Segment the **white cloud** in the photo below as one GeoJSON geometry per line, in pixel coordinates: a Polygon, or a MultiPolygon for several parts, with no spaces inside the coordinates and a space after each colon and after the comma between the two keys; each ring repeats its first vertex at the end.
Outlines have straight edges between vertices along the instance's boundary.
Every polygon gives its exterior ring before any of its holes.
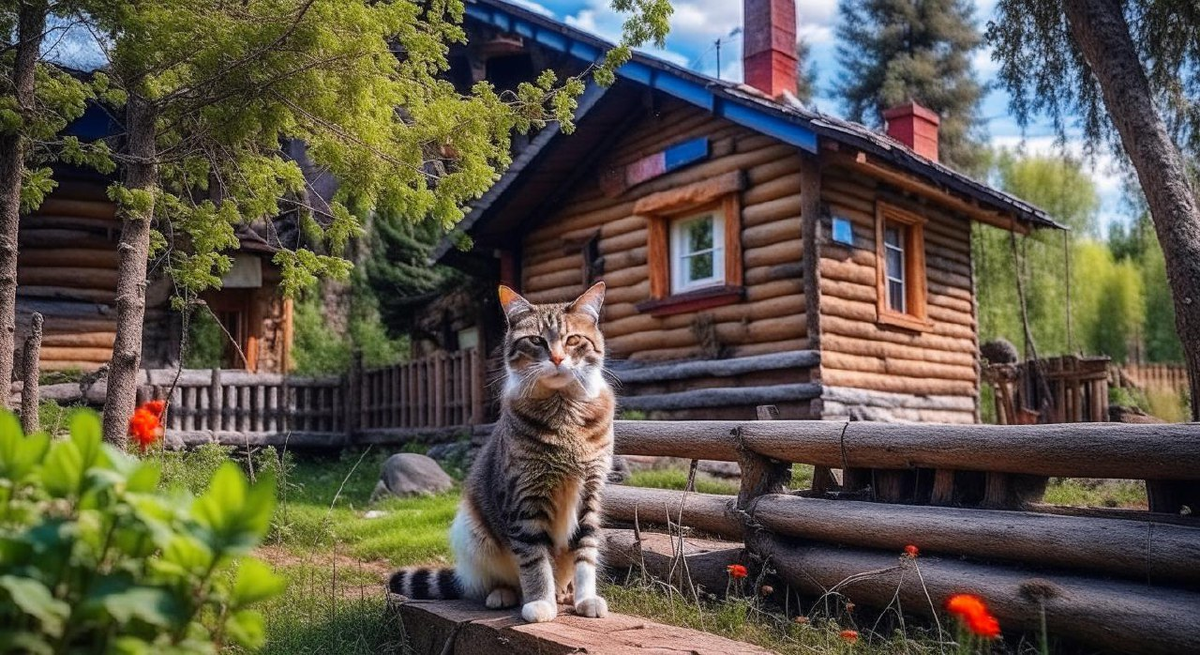
{"type": "Polygon", "coordinates": [[[508,0],[516,5],[538,14],[553,18],[555,16],[554,12],[549,9],[545,6],[531,0],[508,0]]]}

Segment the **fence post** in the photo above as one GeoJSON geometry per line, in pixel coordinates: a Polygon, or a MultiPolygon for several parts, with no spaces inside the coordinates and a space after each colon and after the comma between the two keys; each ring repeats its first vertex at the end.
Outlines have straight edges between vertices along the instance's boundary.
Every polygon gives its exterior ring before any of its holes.
{"type": "Polygon", "coordinates": [[[221,369],[215,366],[211,371],[209,414],[208,418],[209,428],[214,434],[222,430],[224,396],[221,381],[221,369]]]}
{"type": "MultiPolygon", "coordinates": [[[[791,478],[791,464],[774,460],[763,456],[745,447],[741,438],[741,428],[735,428],[737,433],[738,455],[741,472],[741,482],[736,507],[743,512],[748,512],[751,504],[757,497],[767,494],[784,493],[791,478]]],[[[757,406],[757,415],[760,420],[773,420],[778,418],[777,406],[772,405],[757,406]]]]}
{"type": "Polygon", "coordinates": [[[433,396],[434,400],[433,405],[434,416],[430,422],[430,427],[442,427],[445,423],[445,402],[446,398],[445,369],[445,352],[440,350],[434,355],[433,396]]]}
{"type": "Polygon", "coordinates": [[[350,369],[346,377],[345,429],[347,442],[352,442],[361,424],[363,377],[362,351],[355,350],[352,355],[350,369]]]}
{"type": "Polygon", "coordinates": [[[40,355],[43,327],[43,316],[35,311],[32,315],[30,335],[26,338],[23,353],[23,383],[21,409],[21,420],[22,428],[25,434],[32,434],[40,430],[39,404],[40,398],[39,379],[40,355]]]}
{"type": "Polygon", "coordinates": [[[470,350],[470,395],[471,399],[470,420],[471,425],[481,425],[484,421],[484,388],[485,366],[478,347],[470,350]]]}

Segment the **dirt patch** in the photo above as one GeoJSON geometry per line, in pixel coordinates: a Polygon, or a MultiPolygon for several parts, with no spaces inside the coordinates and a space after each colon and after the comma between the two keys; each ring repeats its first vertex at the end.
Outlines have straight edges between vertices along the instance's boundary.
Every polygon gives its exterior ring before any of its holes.
{"type": "Polygon", "coordinates": [[[256,549],[254,554],[275,567],[280,568],[308,565],[329,569],[349,570],[372,574],[382,582],[386,580],[395,567],[385,560],[361,560],[341,553],[315,552],[299,554],[291,552],[278,545],[265,545],[256,549]]]}

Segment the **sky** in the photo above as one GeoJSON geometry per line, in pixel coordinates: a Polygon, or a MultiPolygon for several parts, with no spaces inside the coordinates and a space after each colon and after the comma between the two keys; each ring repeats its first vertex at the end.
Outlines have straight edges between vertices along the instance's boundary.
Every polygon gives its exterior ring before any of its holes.
{"type": "MultiPolygon", "coordinates": [[[[738,0],[673,0],[675,10],[665,50],[645,49],[648,53],[708,75],[731,81],[742,81],[741,46],[742,2],[738,0]],[[721,42],[718,68],[717,39],[721,42]]],[[[974,67],[980,81],[990,88],[981,105],[981,112],[991,144],[1038,154],[1060,153],[1065,148],[1069,155],[1084,158],[1082,141],[1069,135],[1065,144],[1060,143],[1048,121],[1035,121],[1023,131],[1008,111],[1008,94],[994,82],[998,66],[991,58],[991,51],[986,45],[975,54],[974,67]]],[[[843,113],[832,91],[833,82],[841,72],[836,59],[837,0],[797,0],[798,32],[811,46],[811,60],[816,66],[818,81],[814,103],[818,110],[835,115],[843,113]]],[[[610,0],[510,0],[529,9],[552,17],[611,41],[620,40],[622,16],[612,12],[610,0]]],[[[1091,159],[1084,159],[1084,166],[1095,182],[1101,201],[1099,220],[1102,229],[1113,222],[1126,220],[1122,202],[1122,181],[1111,155],[1101,154],[1091,159]]],[[[982,31],[993,13],[996,0],[975,0],[977,24],[982,31]]]]}

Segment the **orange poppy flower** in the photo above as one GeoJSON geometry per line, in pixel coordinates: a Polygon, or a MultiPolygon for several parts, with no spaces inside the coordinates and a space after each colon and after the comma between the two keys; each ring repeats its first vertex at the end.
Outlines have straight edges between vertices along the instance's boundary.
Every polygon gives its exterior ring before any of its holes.
{"type": "Polygon", "coordinates": [[[960,617],[971,631],[976,634],[988,638],[995,638],[1001,635],[998,621],[988,610],[984,601],[977,596],[969,594],[957,594],[946,600],[946,610],[960,617]]]}
{"type": "Polygon", "coordinates": [[[166,404],[163,400],[155,400],[144,403],[135,410],[129,422],[128,433],[138,445],[141,452],[145,452],[148,447],[163,437],[164,429],[160,420],[166,404]]]}
{"type": "Polygon", "coordinates": [[[856,643],[859,637],[858,632],[854,630],[846,629],[848,630],[842,630],[840,634],[841,638],[851,644],[856,643]]]}
{"type": "Polygon", "coordinates": [[[916,558],[919,553],[919,549],[915,545],[909,544],[904,547],[904,551],[905,555],[911,558],[916,558]]]}
{"type": "Polygon", "coordinates": [[[727,571],[730,576],[736,579],[745,578],[748,576],[748,572],[745,566],[738,564],[732,564],[727,566],[727,571]]]}

